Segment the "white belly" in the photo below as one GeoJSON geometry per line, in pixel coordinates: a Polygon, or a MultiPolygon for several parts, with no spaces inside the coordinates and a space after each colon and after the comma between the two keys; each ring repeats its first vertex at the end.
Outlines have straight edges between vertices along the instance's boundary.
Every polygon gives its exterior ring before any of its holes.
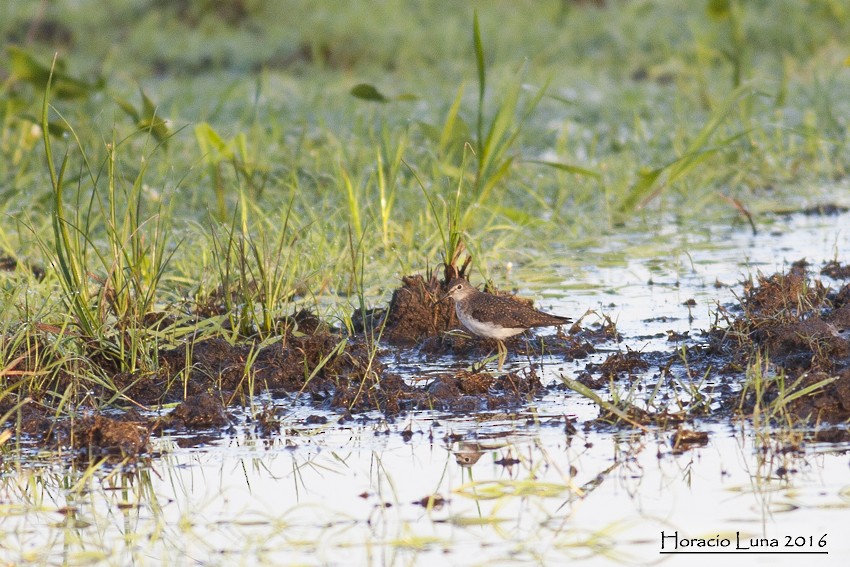
{"type": "Polygon", "coordinates": [[[522,328],[506,328],[473,319],[459,309],[456,309],[457,316],[463,325],[471,332],[479,336],[498,339],[504,339],[519,334],[525,330],[522,328]]]}

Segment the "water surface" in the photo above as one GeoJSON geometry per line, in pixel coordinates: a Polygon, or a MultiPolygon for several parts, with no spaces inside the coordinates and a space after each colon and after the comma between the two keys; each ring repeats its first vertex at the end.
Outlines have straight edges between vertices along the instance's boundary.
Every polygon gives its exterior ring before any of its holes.
{"type": "MultiPolygon", "coordinates": [[[[295,399],[257,398],[254,406],[234,413],[235,425],[226,432],[213,431],[206,442],[170,433],[154,440],[156,455],[126,471],[107,465],[88,470],[29,449],[19,461],[4,453],[0,486],[0,558],[12,564],[217,565],[292,564],[322,565],[559,564],[580,560],[586,565],[647,564],[716,565],[719,557],[693,554],[667,555],[661,551],[704,551],[698,540],[751,548],[719,559],[732,564],[843,564],[850,549],[845,527],[850,519],[849,445],[802,443],[800,450],[789,450],[787,432],[724,415],[687,422],[688,428],[709,433],[708,443],[677,453],[671,448],[672,429],[584,426],[598,415],[597,405],[572,391],[552,388],[546,395],[508,413],[453,413],[422,410],[391,419],[374,412],[347,421],[295,399]],[[251,415],[261,408],[273,411],[282,422],[279,431],[261,436],[251,415]],[[819,555],[793,555],[789,552],[815,552],[819,555]]],[[[587,359],[568,362],[549,356],[534,360],[544,384],[559,384],[562,376],[575,377],[588,362],[601,362],[612,350],[674,351],[667,331],[700,336],[718,305],[733,304],[743,279],[758,272],[773,273],[804,257],[816,267],[831,259],[847,260],[849,214],[777,217],[769,229],[755,235],[748,229],[719,227],[692,233],[622,236],[605,247],[551,262],[549,279],[523,278],[534,266],[517,266],[509,275],[525,294],[539,296],[539,307],[576,318],[589,309],[588,325],[604,314],[615,320],[623,342],[610,342],[587,359]]],[[[415,352],[389,355],[387,361],[412,381],[471,361],[420,356],[415,352]]],[[[529,361],[516,359],[513,367],[528,366],[529,361]]]]}

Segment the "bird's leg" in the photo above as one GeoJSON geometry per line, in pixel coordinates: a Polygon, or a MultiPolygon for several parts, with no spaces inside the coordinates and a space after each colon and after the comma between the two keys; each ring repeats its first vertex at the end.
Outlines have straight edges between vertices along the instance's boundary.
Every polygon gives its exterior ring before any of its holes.
{"type": "Polygon", "coordinates": [[[497,339],[498,349],[498,371],[501,372],[507,355],[507,351],[506,347],[504,343],[501,339],[497,339]]]}

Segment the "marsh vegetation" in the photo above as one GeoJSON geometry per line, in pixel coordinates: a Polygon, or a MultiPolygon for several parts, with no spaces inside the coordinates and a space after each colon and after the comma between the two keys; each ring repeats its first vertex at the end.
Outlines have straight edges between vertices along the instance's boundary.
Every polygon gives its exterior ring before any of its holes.
{"type": "Polygon", "coordinates": [[[9,563],[340,562],[407,564],[447,556],[454,560],[653,562],[662,527],[695,535],[742,529],[768,539],[786,535],[827,539],[832,557],[847,549],[833,526],[847,514],[846,457],[850,411],[850,289],[847,169],[850,5],[830,0],[789,1],[452,3],[170,2],[13,2],[0,7],[0,29],[6,44],[0,69],[0,515],[7,527],[0,550],[9,563]],[[576,320],[570,327],[511,338],[505,372],[495,372],[496,343],[464,333],[446,296],[446,283],[456,275],[576,320]]]}

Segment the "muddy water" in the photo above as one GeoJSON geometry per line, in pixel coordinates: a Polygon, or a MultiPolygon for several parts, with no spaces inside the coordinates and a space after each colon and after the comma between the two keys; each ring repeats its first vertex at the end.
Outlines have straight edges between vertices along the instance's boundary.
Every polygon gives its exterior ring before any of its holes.
{"type": "MultiPolygon", "coordinates": [[[[235,425],[223,436],[218,431],[205,443],[173,433],[154,438],[156,456],[123,473],[107,465],[88,473],[65,462],[39,457],[36,447],[23,464],[4,461],[0,489],[0,559],[11,563],[151,565],[336,564],[404,565],[459,564],[557,564],[579,559],[589,565],[644,564],[666,559],[666,564],[717,564],[718,557],[692,553],[722,550],[727,564],[844,564],[850,547],[845,527],[850,519],[849,444],[803,443],[779,429],[725,416],[688,421],[688,429],[709,433],[706,441],[674,452],[671,441],[675,429],[591,426],[599,411],[594,403],[558,385],[561,376],[574,377],[590,362],[600,362],[613,351],[672,351],[668,331],[695,337],[710,324],[710,310],[733,301],[741,279],[757,270],[770,274],[805,256],[816,267],[837,256],[846,263],[850,248],[850,215],[778,217],[758,236],[745,229],[718,228],[620,239],[600,249],[564,254],[564,263],[547,266],[563,279],[525,286],[522,291],[541,297],[538,307],[575,317],[592,308],[587,324],[604,314],[615,320],[623,341],[603,344],[589,358],[568,362],[551,355],[532,360],[548,392],[508,413],[417,411],[388,421],[376,412],[339,423],[339,416],[291,399],[258,398],[254,410],[264,406],[281,420],[281,427],[262,433],[249,408],[231,415],[235,425]]],[[[471,361],[418,354],[389,355],[386,362],[413,383],[443,369],[471,361]]],[[[531,281],[518,266],[510,275],[516,282],[531,281]]],[[[508,366],[526,368],[530,361],[514,357],[508,366]]],[[[657,369],[648,369],[643,378],[650,384],[657,369]]]]}

